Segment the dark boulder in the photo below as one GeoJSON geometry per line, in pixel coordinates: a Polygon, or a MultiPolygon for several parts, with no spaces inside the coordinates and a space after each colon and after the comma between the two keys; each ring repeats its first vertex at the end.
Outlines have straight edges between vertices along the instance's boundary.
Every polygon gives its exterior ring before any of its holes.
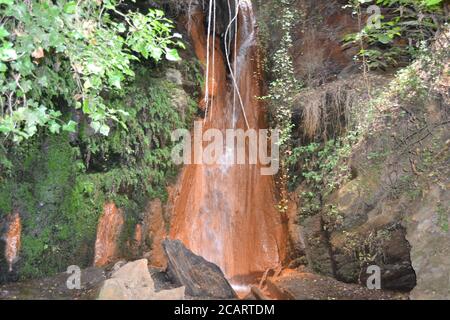
{"type": "Polygon", "coordinates": [[[183,245],[181,241],[177,240],[171,240],[167,239],[163,241],[163,248],[168,260],[167,274],[173,283],[180,286],[185,286],[187,295],[194,297],[198,297],[222,299],[231,299],[236,298],[236,294],[221,270],[218,266],[193,253],[183,245]]]}
{"type": "Polygon", "coordinates": [[[364,263],[361,266],[361,261],[357,260],[355,256],[350,256],[341,252],[341,247],[334,248],[334,259],[336,263],[336,278],[341,281],[349,283],[354,282],[358,282],[363,285],[365,285],[370,274],[367,274],[367,267],[370,265],[376,265],[380,267],[381,275],[381,285],[382,289],[409,292],[416,286],[416,277],[415,272],[411,264],[410,253],[410,247],[408,242],[405,238],[405,231],[401,226],[396,229],[390,230],[388,238],[383,240],[383,244],[378,250],[382,253],[377,255],[375,261],[364,263]]]}

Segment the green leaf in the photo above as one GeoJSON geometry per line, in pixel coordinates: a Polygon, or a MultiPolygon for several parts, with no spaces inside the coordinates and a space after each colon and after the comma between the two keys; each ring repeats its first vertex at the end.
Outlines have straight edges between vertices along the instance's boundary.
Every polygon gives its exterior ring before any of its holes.
{"type": "Polygon", "coordinates": [[[177,50],[175,49],[170,49],[166,50],[166,59],[170,61],[177,61],[181,60],[181,59],[179,55],[177,50]]]}
{"type": "Polygon", "coordinates": [[[429,7],[431,7],[439,4],[442,3],[442,0],[425,0],[426,5],[429,7]]]}
{"type": "Polygon", "coordinates": [[[115,74],[114,74],[109,77],[109,83],[110,85],[119,89],[121,89],[121,82],[122,78],[121,74],[117,74],[119,73],[115,74]]]}
{"type": "Polygon", "coordinates": [[[13,5],[14,1],[15,0],[0,0],[0,4],[13,5]]]}
{"type": "Polygon", "coordinates": [[[62,126],[57,123],[57,122],[54,121],[50,123],[49,129],[51,133],[55,134],[60,132],[61,127],[62,126]]]}
{"type": "Polygon", "coordinates": [[[97,121],[92,121],[90,124],[91,127],[96,133],[99,132],[99,131],[101,127],[101,123],[97,121]]]}
{"type": "Polygon", "coordinates": [[[122,33],[126,31],[126,28],[124,24],[123,23],[119,23],[117,26],[117,31],[120,33],[122,33]]]}
{"type": "Polygon", "coordinates": [[[8,36],[9,34],[9,32],[2,26],[0,26],[0,38],[4,38],[8,36]]]}
{"type": "Polygon", "coordinates": [[[74,14],[76,11],[77,4],[76,1],[69,1],[71,2],[67,2],[64,6],[63,9],[66,14],[74,14]]]}
{"type": "Polygon", "coordinates": [[[89,78],[83,83],[83,87],[86,91],[87,90],[92,87],[92,84],[89,78]]]}
{"type": "Polygon", "coordinates": [[[163,51],[162,49],[158,47],[153,47],[153,45],[150,49],[150,55],[154,60],[159,61],[161,60],[161,57],[163,53],[163,51]]]}
{"type": "Polygon", "coordinates": [[[98,65],[94,63],[89,63],[87,66],[87,71],[93,74],[101,74],[103,71],[104,70],[103,67],[98,65]]]}
{"type": "Polygon", "coordinates": [[[8,133],[14,130],[13,125],[9,123],[4,123],[0,122],[0,133],[8,133]]]}
{"type": "Polygon", "coordinates": [[[102,135],[107,136],[108,136],[110,131],[110,127],[108,125],[104,124],[100,127],[99,131],[102,135]]]}
{"type": "Polygon", "coordinates": [[[77,124],[75,121],[70,120],[68,123],[63,125],[62,130],[68,132],[76,132],[76,128],[77,124]]]}
{"type": "Polygon", "coordinates": [[[9,61],[18,59],[17,58],[17,54],[15,50],[11,48],[4,48],[0,49],[0,59],[4,61],[9,61]]]}
{"type": "Polygon", "coordinates": [[[82,109],[83,113],[88,114],[92,113],[92,109],[91,108],[88,100],[84,100],[82,105],[82,109]]]}
{"type": "Polygon", "coordinates": [[[389,44],[392,40],[392,38],[387,35],[383,34],[379,34],[377,38],[379,42],[383,43],[384,44],[389,44]]]}
{"type": "Polygon", "coordinates": [[[63,114],[59,111],[55,110],[51,110],[49,113],[51,117],[56,118],[60,117],[63,114]]]}

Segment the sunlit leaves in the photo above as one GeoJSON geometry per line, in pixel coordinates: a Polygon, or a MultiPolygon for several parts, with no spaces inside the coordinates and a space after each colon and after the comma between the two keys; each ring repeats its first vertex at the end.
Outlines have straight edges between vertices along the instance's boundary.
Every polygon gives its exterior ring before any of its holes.
{"type": "Polygon", "coordinates": [[[172,33],[174,26],[172,22],[166,18],[164,18],[164,13],[160,10],[150,10],[146,16],[138,13],[131,13],[129,22],[131,27],[130,31],[131,31],[126,40],[127,44],[135,51],[139,53],[146,58],[150,57],[156,61],[160,61],[164,57],[170,61],[179,61],[180,59],[178,52],[176,48],[184,48],[184,45],[177,39],[181,37],[181,35],[177,33],[172,33]]]}
{"type": "Polygon", "coordinates": [[[181,59],[179,55],[177,50],[175,49],[169,49],[167,50],[166,51],[166,59],[170,61],[179,61],[181,59]]]}
{"type": "Polygon", "coordinates": [[[1,4],[12,5],[14,2],[14,0],[0,0],[0,6],[1,4]]]}
{"type": "Polygon", "coordinates": [[[350,0],[348,7],[352,8],[353,13],[361,17],[366,14],[365,10],[369,6],[377,5],[382,7],[382,11],[386,16],[380,15],[380,24],[376,27],[369,25],[363,27],[361,31],[344,37],[345,44],[357,44],[360,48],[359,54],[355,58],[364,62],[369,68],[386,68],[390,66],[396,66],[399,60],[405,60],[405,58],[411,58],[413,54],[423,42],[433,38],[434,33],[440,29],[440,24],[445,23],[445,14],[442,13],[443,0],[350,0]],[[408,40],[404,43],[401,38],[408,40]]]}
{"type": "Polygon", "coordinates": [[[12,61],[17,59],[17,53],[15,50],[15,49],[5,46],[1,48],[0,49],[0,60],[3,61],[12,61]]]}
{"type": "Polygon", "coordinates": [[[9,32],[2,26],[0,26],[0,39],[7,37],[9,34],[9,32]]]}
{"type": "Polygon", "coordinates": [[[181,35],[173,33],[174,25],[160,10],[151,10],[146,14],[134,12],[124,13],[117,11],[118,1],[114,0],[92,1],[74,1],[68,0],[55,2],[33,0],[30,5],[24,1],[0,0],[0,14],[7,18],[0,28],[0,133],[14,141],[19,142],[34,135],[40,127],[45,127],[51,133],[57,134],[63,131],[75,132],[78,125],[74,120],[65,121],[60,111],[67,106],[72,109],[80,109],[85,115],[94,132],[104,135],[109,135],[111,123],[124,127],[127,112],[107,105],[103,97],[109,92],[117,92],[123,90],[125,81],[135,76],[130,64],[139,58],[150,59],[158,62],[164,59],[171,61],[181,60],[176,48],[185,48],[180,39],[181,35]],[[121,19],[115,20],[109,14],[114,11],[121,19]]]}
{"type": "Polygon", "coordinates": [[[77,4],[76,1],[70,1],[65,4],[64,5],[63,9],[64,13],[69,14],[74,14],[76,11],[77,4]]]}
{"type": "Polygon", "coordinates": [[[54,122],[49,125],[49,131],[52,133],[59,133],[60,131],[61,125],[56,122],[54,122]]]}
{"type": "Polygon", "coordinates": [[[70,121],[62,126],[62,130],[64,131],[71,132],[75,132],[76,130],[77,123],[74,121],[70,120],[70,121]]]}

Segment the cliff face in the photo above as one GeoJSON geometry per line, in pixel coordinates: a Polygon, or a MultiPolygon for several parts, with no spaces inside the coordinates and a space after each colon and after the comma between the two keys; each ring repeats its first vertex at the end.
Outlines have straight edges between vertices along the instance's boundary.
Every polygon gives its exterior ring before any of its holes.
{"type": "MultiPolygon", "coordinates": [[[[359,48],[342,46],[342,36],[358,30],[358,20],[342,7],[347,1],[297,0],[289,2],[295,10],[296,22],[291,30],[293,46],[290,51],[294,64],[294,74],[304,87],[294,96],[293,125],[294,148],[320,145],[322,156],[315,151],[298,158],[291,175],[294,179],[289,214],[289,267],[295,268],[304,263],[314,271],[345,282],[365,284],[367,266],[376,264],[382,269],[382,288],[411,292],[411,298],[449,298],[449,211],[450,203],[449,140],[449,58],[447,41],[432,49],[432,62],[419,62],[401,71],[375,72],[364,78],[353,58],[359,48]],[[310,183],[304,175],[309,173],[318,181],[310,183]],[[330,192],[325,191],[327,184],[334,185],[330,192]],[[352,136],[354,128],[361,128],[356,136],[352,136]],[[324,171],[322,164],[334,164],[324,171]]],[[[129,8],[143,10],[156,6],[163,8],[177,21],[188,47],[182,54],[184,63],[160,67],[155,74],[144,65],[144,76],[130,86],[131,90],[123,103],[138,115],[132,133],[114,135],[107,141],[97,142],[102,152],[81,158],[84,146],[73,136],[37,139],[26,152],[17,153],[15,179],[0,183],[0,282],[47,275],[62,271],[71,263],[86,267],[94,263],[97,226],[105,204],[115,202],[124,218],[112,219],[121,226],[103,241],[112,245],[112,251],[101,264],[107,264],[124,257],[131,259],[144,256],[155,266],[166,266],[161,241],[175,229],[169,230],[175,200],[150,202],[136,186],[151,184],[152,198],[168,198],[164,188],[177,177],[173,170],[161,171],[138,161],[145,158],[154,163],[152,144],[145,144],[148,123],[157,121],[190,127],[195,112],[200,118],[202,111],[197,110],[204,70],[194,57],[194,42],[188,40],[190,4],[207,7],[209,2],[162,0],[123,4],[129,8]],[[164,105],[152,115],[142,110],[156,100],[164,105]],[[150,170],[152,181],[140,181],[135,173],[150,170]],[[140,150],[125,169],[131,149],[140,150]],[[183,123],[174,121],[180,113],[183,123]],[[87,162],[87,172],[79,172],[87,162]],[[126,184],[127,180],[135,181],[132,186],[126,184]],[[17,211],[20,219],[12,219],[17,211]]],[[[282,34],[279,26],[279,1],[253,0],[257,18],[258,43],[265,57],[265,69],[269,82],[272,76],[270,61],[279,45],[282,34]]],[[[272,209],[276,190],[260,192],[255,188],[257,204],[251,205],[252,219],[248,224],[257,225],[262,209],[272,209]]],[[[222,40],[230,18],[235,13],[226,0],[216,0],[217,39],[222,40]]],[[[247,259],[253,243],[237,237],[230,248],[247,259]]],[[[152,136],[164,145],[170,139],[158,131],[152,136]]],[[[216,79],[229,80],[224,65],[216,79]]],[[[190,32],[204,31],[205,23],[201,22],[190,32]]],[[[168,192],[170,198],[180,197],[176,189],[168,192]]],[[[266,233],[255,227],[255,239],[266,233]]],[[[237,189],[234,183],[220,187],[229,190],[237,189]]],[[[196,48],[204,56],[205,41],[196,48]]],[[[265,90],[249,93],[249,100],[265,90]]],[[[239,218],[236,229],[246,227],[239,218]]],[[[220,202],[214,212],[224,212],[220,202]]],[[[107,220],[100,226],[113,228],[107,220]]],[[[235,200],[236,211],[243,203],[235,200]]],[[[90,139],[94,139],[89,132],[81,132],[90,139]]],[[[262,123],[266,120],[256,107],[262,123]]],[[[242,180],[243,174],[237,174],[236,180],[242,180]]],[[[186,189],[191,187],[187,178],[186,189]]]]}
{"type": "MultiPolygon", "coordinates": [[[[448,298],[449,196],[448,164],[449,118],[448,76],[445,67],[438,67],[436,79],[427,73],[428,67],[422,68],[418,62],[394,75],[392,71],[373,73],[366,79],[360,75],[360,70],[353,60],[357,48],[342,48],[343,35],[358,30],[358,21],[347,11],[342,9],[342,1],[295,1],[299,23],[292,29],[293,45],[291,49],[297,78],[301,80],[305,88],[298,96],[294,113],[295,136],[298,148],[314,142],[325,143],[333,138],[345,145],[351,112],[361,115],[371,113],[370,119],[354,118],[356,126],[366,126],[354,143],[346,145],[345,156],[337,155],[335,168],[321,177],[321,181],[336,183],[331,193],[319,190],[301,177],[309,167],[305,165],[294,174],[301,182],[292,196],[299,206],[291,216],[291,237],[297,256],[294,266],[307,261],[311,269],[332,276],[342,281],[366,283],[366,267],[375,264],[381,267],[383,289],[411,291],[411,298],[448,298]],[[322,123],[309,129],[312,109],[322,123]],[[427,93],[421,96],[421,89],[411,83],[417,80],[427,93]],[[374,91],[368,96],[366,85],[368,79],[374,91]],[[375,107],[365,108],[366,101],[372,101],[375,107]],[[299,258],[304,251],[305,258],[299,258]]],[[[275,29],[269,29],[274,32],[265,36],[269,57],[275,51],[280,38],[275,29]]],[[[449,57],[443,46],[432,52],[437,64],[448,65],[449,57]]],[[[260,17],[270,25],[277,18],[271,18],[270,4],[260,6],[260,17]]],[[[304,164],[304,158],[299,158],[299,164],[304,164]]]]}

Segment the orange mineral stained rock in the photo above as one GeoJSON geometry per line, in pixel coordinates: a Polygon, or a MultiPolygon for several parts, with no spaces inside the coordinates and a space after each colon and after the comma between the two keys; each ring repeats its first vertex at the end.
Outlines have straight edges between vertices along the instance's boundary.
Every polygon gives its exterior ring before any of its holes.
{"type": "Polygon", "coordinates": [[[152,266],[161,267],[166,267],[167,261],[162,246],[162,242],[167,236],[166,223],[164,219],[163,206],[160,200],[157,199],[150,202],[147,207],[147,212],[146,216],[147,218],[145,222],[147,236],[149,236],[152,244],[151,247],[151,252],[148,258],[149,262],[152,266]]]}
{"type": "Polygon", "coordinates": [[[13,271],[13,265],[18,258],[21,242],[21,231],[22,227],[19,213],[15,213],[9,217],[7,222],[8,226],[5,238],[6,245],[5,250],[5,257],[9,267],[9,272],[13,271]]]}
{"type": "Polygon", "coordinates": [[[136,246],[139,247],[142,243],[143,239],[142,232],[142,224],[137,224],[135,229],[134,238],[135,239],[133,239],[136,246]]]}
{"type": "Polygon", "coordinates": [[[118,239],[124,223],[124,219],[121,210],[118,209],[114,203],[108,203],[104,205],[103,212],[97,227],[97,236],[95,246],[94,266],[100,267],[112,262],[117,258],[118,250],[118,239]]]}
{"type": "MultiPolygon", "coordinates": [[[[171,225],[170,237],[182,240],[185,245],[195,253],[220,266],[229,280],[235,285],[248,284],[250,279],[280,264],[284,259],[286,242],[284,228],[280,213],[276,210],[277,201],[275,197],[274,177],[260,175],[261,165],[236,165],[232,164],[198,165],[191,164],[184,167],[177,189],[171,225]]],[[[263,96],[262,80],[258,72],[259,58],[256,40],[256,25],[250,1],[241,1],[240,6],[236,69],[235,74],[250,128],[255,129],[267,128],[264,116],[264,109],[257,97],[263,96]]],[[[217,37],[214,50],[210,50],[209,98],[211,102],[203,130],[213,128],[221,130],[236,128],[247,130],[240,103],[233,104],[234,93],[232,83],[227,81],[226,60],[217,37]]],[[[190,21],[190,34],[196,54],[206,69],[207,41],[203,13],[198,10],[193,12],[190,21]]],[[[210,39],[212,49],[212,37],[210,39]]]]}

